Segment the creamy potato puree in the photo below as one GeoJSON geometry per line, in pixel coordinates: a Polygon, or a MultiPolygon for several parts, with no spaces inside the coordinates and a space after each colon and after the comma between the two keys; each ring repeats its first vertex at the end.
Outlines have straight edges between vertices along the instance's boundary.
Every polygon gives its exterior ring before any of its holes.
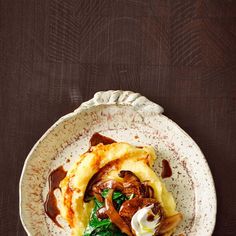
{"type": "Polygon", "coordinates": [[[90,179],[103,167],[111,163],[112,168],[106,175],[104,178],[122,181],[118,174],[121,170],[127,170],[131,171],[142,181],[147,181],[154,191],[154,195],[157,200],[162,206],[166,216],[171,216],[177,213],[175,209],[176,205],[172,195],[167,190],[163,183],[151,168],[156,157],[154,149],[149,146],[141,147],[136,147],[127,143],[121,142],[119,143],[114,143],[106,145],[100,144],[91,148],[89,152],[82,154],[68,172],[65,178],[61,181],[60,186],[62,193],[62,205],[60,211],[62,216],[69,224],[72,230],[72,235],[77,236],[82,236],[86,227],[88,224],[91,211],[94,206],[94,201],[84,202],[84,197],[85,191],[90,179]]]}

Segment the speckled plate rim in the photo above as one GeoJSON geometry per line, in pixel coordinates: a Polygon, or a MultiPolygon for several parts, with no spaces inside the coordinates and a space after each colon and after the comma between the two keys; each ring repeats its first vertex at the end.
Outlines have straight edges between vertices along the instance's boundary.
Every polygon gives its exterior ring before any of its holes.
{"type": "Polygon", "coordinates": [[[25,220],[23,216],[23,210],[21,205],[22,199],[22,193],[21,188],[26,169],[28,164],[31,159],[33,153],[37,147],[45,138],[51,131],[61,123],[77,115],[81,112],[94,106],[105,105],[129,105],[134,107],[137,111],[140,109],[144,111],[153,111],[157,113],[157,114],[161,114],[163,118],[167,119],[172,125],[179,129],[180,132],[190,140],[191,140],[194,146],[202,156],[208,175],[208,180],[212,187],[212,191],[213,199],[212,206],[213,204],[212,213],[213,221],[211,227],[211,235],[213,232],[215,227],[217,210],[217,199],[213,177],[206,159],[203,153],[200,148],[192,138],[177,124],[166,116],[162,114],[164,110],[161,106],[157,104],[152,102],[145,97],[140,95],[139,93],[135,93],[131,91],[113,90],[106,91],[102,91],[95,93],[94,97],[86,102],[82,103],[79,107],[72,112],[65,115],[58,119],[41,137],[35,144],[30,151],[25,160],[20,178],[19,185],[19,212],[21,221],[24,228],[28,235],[31,235],[27,227],[25,220]]]}

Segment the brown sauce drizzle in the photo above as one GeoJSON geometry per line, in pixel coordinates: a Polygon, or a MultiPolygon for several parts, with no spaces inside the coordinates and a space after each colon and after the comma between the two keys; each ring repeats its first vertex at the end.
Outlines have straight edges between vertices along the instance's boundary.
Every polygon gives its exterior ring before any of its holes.
{"type": "Polygon", "coordinates": [[[61,227],[56,218],[60,213],[60,211],[57,206],[57,200],[54,194],[54,190],[58,189],[59,187],[59,185],[62,179],[64,179],[67,173],[63,168],[61,165],[60,167],[59,167],[50,173],[48,180],[49,182],[49,191],[47,195],[46,202],[45,200],[44,207],[45,211],[48,216],[57,226],[61,227]]]}
{"type": "Polygon", "coordinates": [[[98,145],[100,143],[104,144],[105,145],[114,143],[117,142],[112,139],[108,137],[102,135],[96,132],[97,133],[94,133],[90,140],[90,147],[98,145]]]}
{"type": "MultiPolygon", "coordinates": [[[[57,206],[57,200],[54,194],[54,190],[58,189],[59,187],[60,182],[65,178],[67,173],[63,168],[62,166],[61,166],[51,172],[48,179],[49,183],[49,189],[44,206],[45,212],[48,216],[57,226],[61,227],[56,218],[60,213],[60,211],[57,206]]],[[[112,139],[108,137],[102,135],[98,133],[94,133],[90,140],[90,147],[95,146],[100,143],[104,144],[105,145],[117,142],[112,139]]],[[[102,171],[107,172],[104,170],[112,168],[108,164],[107,167],[102,171]]],[[[70,210],[70,213],[73,214],[73,210],[70,210]]],[[[70,162],[69,158],[66,162],[70,162]]],[[[93,182],[92,178],[89,182],[93,182]]],[[[115,164],[115,162],[112,163],[115,164]]]]}
{"type": "Polygon", "coordinates": [[[161,177],[163,178],[167,178],[172,176],[172,170],[168,161],[164,159],[163,161],[162,159],[162,170],[161,177]]]}

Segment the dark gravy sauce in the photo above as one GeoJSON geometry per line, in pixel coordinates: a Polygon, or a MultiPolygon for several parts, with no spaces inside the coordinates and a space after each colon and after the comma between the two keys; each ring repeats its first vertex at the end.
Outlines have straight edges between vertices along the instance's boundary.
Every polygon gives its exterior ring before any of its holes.
{"type": "MultiPolygon", "coordinates": [[[[60,210],[58,208],[57,204],[57,200],[54,194],[55,189],[59,189],[59,185],[61,181],[65,178],[67,173],[62,166],[61,166],[51,172],[48,179],[49,183],[49,191],[45,202],[44,205],[45,212],[48,216],[57,226],[61,227],[56,218],[60,214],[60,210]]],[[[102,135],[98,133],[94,133],[90,140],[90,147],[95,146],[100,143],[104,144],[104,145],[113,143],[116,142],[112,139],[102,135]]]]}
{"type": "Polygon", "coordinates": [[[161,177],[163,178],[167,178],[172,176],[172,170],[168,161],[164,159],[163,161],[162,159],[162,170],[161,177]]]}
{"type": "Polygon", "coordinates": [[[100,143],[104,144],[105,145],[114,143],[117,142],[112,139],[102,135],[98,133],[94,133],[90,140],[90,147],[95,146],[100,143]]]}
{"type": "Polygon", "coordinates": [[[60,167],[59,167],[50,173],[48,180],[49,182],[49,192],[48,192],[46,200],[44,204],[44,208],[46,213],[57,226],[61,227],[56,218],[60,213],[60,212],[57,206],[57,200],[54,194],[54,190],[58,189],[59,187],[60,181],[64,179],[67,173],[61,165],[60,167]]]}

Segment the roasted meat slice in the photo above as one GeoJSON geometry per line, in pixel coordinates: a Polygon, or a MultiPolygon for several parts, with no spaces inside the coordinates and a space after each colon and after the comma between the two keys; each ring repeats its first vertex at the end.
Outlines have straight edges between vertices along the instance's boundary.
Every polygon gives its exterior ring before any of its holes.
{"type": "Polygon", "coordinates": [[[95,173],[91,179],[90,179],[85,191],[84,198],[84,202],[89,202],[92,198],[94,194],[93,190],[93,186],[104,181],[104,176],[112,170],[116,168],[115,167],[117,162],[117,160],[113,160],[115,161],[112,161],[99,170],[96,174],[95,173]]]}
{"type": "Polygon", "coordinates": [[[104,219],[108,218],[107,214],[106,213],[107,210],[105,206],[100,208],[99,208],[96,213],[96,214],[99,219],[104,219]]]}
{"type": "Polygon", "coordinates": [[[112,189],[122,191],[123,189],[123,184],[120,182],[113,180],[108,180],[106,181],[101,181],[94,185],[92,189],[93,191],[93,192],[97,193],[101,193],[103,191],[101,190],[108,189],[112,189]]]}
{"type": "Polygon", "coordinates": [[[156,203],[158,202],[154,199],[150,198],[144,198],[136,197],[134,198],[126,201],[122,204],[119,212],[120,216],[125,217],[131,220],[131,219],[133,216],[137,211],[145,206],[156,203]]]}
{"type": "Polygon", "coordinates": [[[124,179],[124,182],[129,183],[133,183],[133,184],[137,183],[141,183],[140,179],[132,172],[128,170],[121,170],[119,174],[119,178],[120,177],[124,179]]]}
{"type": "Polygon", "coordinates": [[[177,227],[180,222],[182,221],[183,217],[181,213],[177,213],[179,214],[176,214],[172,216],[164,218],[161,222],[160,227],[158,231],[158,234],[156,235],[162,235],[172,230],[176,227],[177,227]]]}
{"type": "Polygon", "coordinates": [[[106,196],[105,201],[106,213],[110,219],[121,231],[129,236],[131,236],[133,235],[130,229],[130,228],[116,210],[113,204],[112,197],[114,191],[115,190],[111,189],[108,191],[107,198],[106,196]]]}
{"type": "Polygon", "coordinates": [[[151,186],[148,185],[148,182],[144,182],[142,183],[138,177],[132,172],[127,170],[123,170],[119,172],[119,177],[123,178],[124,182],[123,183],[124,188],[122,192],[127,195],[129,195],[133,194],[137,197],[149,198],[153,198],[154,196],[154,192],[151,186]]]}

